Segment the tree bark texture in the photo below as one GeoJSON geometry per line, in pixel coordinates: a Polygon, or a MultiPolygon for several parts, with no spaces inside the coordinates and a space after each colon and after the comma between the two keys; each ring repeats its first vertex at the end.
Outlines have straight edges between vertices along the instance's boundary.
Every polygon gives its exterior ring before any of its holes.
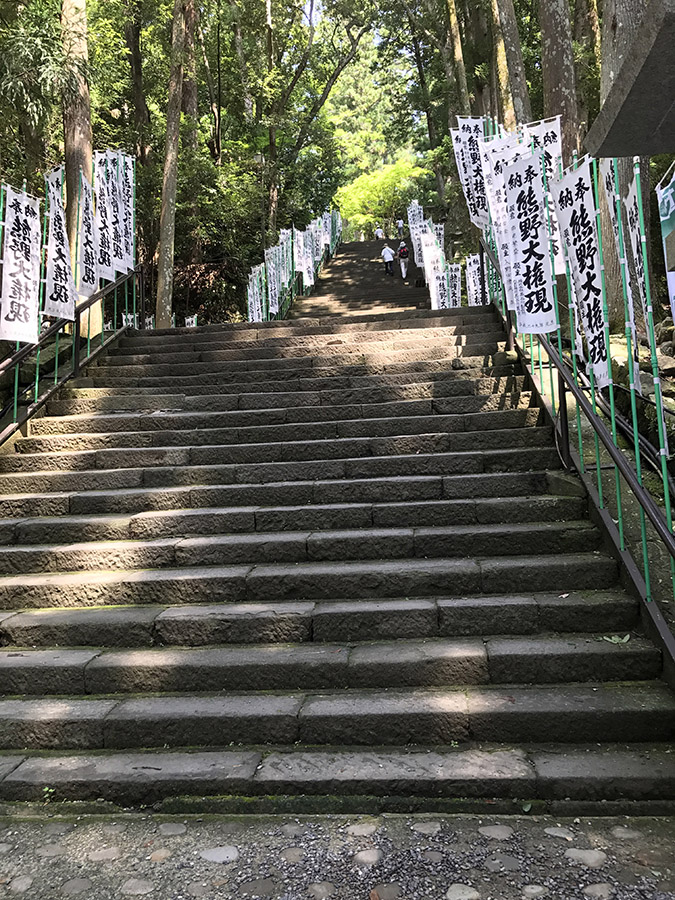
{"type": "Polygon", "coordinates": [[[92,179],[92,140],[89,85],[85,74],[88,62],[86,0],[62,0],[61,15],[62,38],[67,59],[71,70],[68,89],[63,98],[63,111],[65,162],[66,204],[66,224],[74,268],[76,247],[77,215],[80,169],[90,184],[92,179]]]}
{"type": "Polygon", "coordinates": [[[183,12],[183,0],[174,0],[172,36],[171,63],[168,96],[166,144],[160,219],[156,313],[157,328],[167,328],[171,326],[174,256],[175,226],[180,125],[185,29],[185,22],[183,12]]]}
{"type": "Polygon", "coordinates": [[[509,75],[505,46],[500,17],[499,0],[491,0],[493,49],[493,63],[492,67],[493,79],[493,90],[499,112],[499,118],[508,130],[513,130],[516,126],[517,120],[509,75]]]}
{"type": "Polygon", "coordinates": [[[209,144],[211,152],[215,165],[220,165],[222,160],[222,152],[221,148],[222,144],[221,133],[220,110],[217,100],[217,94],[213,76],[206,48],[205,38],[201,26],[198,26],[198,36],[200,45],[202,52],[202,58],[209,97],[209,103],[211,114],[211,140],[209,144]]]}
{"type": "Polygon", "coordinates": [[[573,152],[579,150],[579,121],[571,22],[568,0],[539,0],[539,17],[541,29],[541,49],[544,103],[544,113],[546,117],[561,115],[563,161],[565,166],[571,164],[573,152]]]}
{"type": "Polygon", "coordinates": [[[471,111],[466,72],[463,53],[462,42],[455,0],[447,0],[447,4],[453,53],[455,77],[461,114],[470,115],[471,111]]]}
{"type": "MultiPolygon", "coordinates": [[[[430,147],[433,151],[438,145],[437,132],[432,110],[429,90],[419,41],[412,16],[408,13],[408,18],[414,57],[417,68],[419,85],[422,96],[422,104],[425,114],[430,147]]],[[[442,207],[445,202],[445,181],[439,164],[435,162],[434,167],[439,202],[442,207]]]]}
{"type": "MultiPolygon", "coordinates": [[[[602,15],[602,57],[600,91],[601,103],[605,100],[637,33],[646,5],[645,0],[604,0],[602,15]]],[[[624,331],[624,308],[620,269],[617,255],[614,249],[614,240],[607,210],[603,200],[601,204],[603,242],[605,261],[605,269],[610,325],[613,331],[624,331]]],[[[621,198],[625,198],[633,177],[633,158],[620,158],[617,167],[621,198]]],[[[649,167],[647,159],[643,164],[641,185],[645,206],[645,223],[649,223],[649,167]]],[[[642,317],[640,306],[636,303],[636,316],[640,321],[642,317]]]]}
{"type": "Polygon", "coordinates": [[[497,7],[501,26],[502,38],[515,117],[518,123],[532,121],[532,116],[528,85],[525,72],[520,39],[513,0],[492,0],[497,7]]]}
{"type": "Polygon", "coordinates": [[[597,0],[576,0],[574,5],[573,38],[579,49],[580,53],[575,65],[578,109],[579,113],[579,139],[581,145],[588,130],[591,111],[598,109],[599,95],[597,90],[601,61],[601,48],[600,27],[597,0]]]}
{"type": "Polygon", "coordinates": [[[136,157],[139,163],[143,165],[147,162],[148,154],[151,148],[146,144],[150,117],[149,109],[146,100],[143,83],[141,50],[140,46],[141,26],[140,8],[138,0],[128,0],[124,30],[125,41],[127,45],[134,101],[134,125],[136,145],[136,157]]]}

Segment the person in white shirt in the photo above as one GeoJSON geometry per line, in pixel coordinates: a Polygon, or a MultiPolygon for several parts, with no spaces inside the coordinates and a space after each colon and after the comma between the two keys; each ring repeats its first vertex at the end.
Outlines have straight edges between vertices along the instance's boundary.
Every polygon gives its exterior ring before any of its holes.
{"type": "Polygon", "coordinates": [[[404,222],[400,217],[397,221],[398,237],[401,238],[403,237],[404,226],[404,222]]]}
{"type": "Polygon", "coordinates": [[[385,272],[393,277],[393,263],[395,256],[394,252],[386,242],[382,251],[381,255],[384,260],[385,264],[385,272]]]}
{"type": "Polygon", "coordinates": [[[409,251],[404,241],[401,241],[396,255],[398,256],[402,279],[407,278],[407,273],[409,261],[409,251]]]}
{"type": "Polygon", "coordinates": [[[375,230],[375,238],[379,240],[385,238],[385,234],[382,228],[378,225],[375,230]]]}

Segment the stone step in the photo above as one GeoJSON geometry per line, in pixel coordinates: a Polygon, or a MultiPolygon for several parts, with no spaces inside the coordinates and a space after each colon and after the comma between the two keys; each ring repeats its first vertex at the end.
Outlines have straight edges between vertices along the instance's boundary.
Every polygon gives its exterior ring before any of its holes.
{"type": "MultiPolygon", "coordinates": [[[[102,473],[90,472],[91,486],[88,491],[84,477],[77,482],[78,490],[56,492],[53,483],[51,492],[0,495],[0,515],[7,518],[121,513],[244,505],[296,505],[309,503],[328,504],[355,502],[399,502],[410,500],[460,499],[469,496],[491,496],[496,482],[488,476],[504,474],[506,478],[510,467],[515,478],[530,471],[552,470],[560,464],[557,452],[549,447],[503,451],[486,451],[480,454],[429,454],[430,459],[416,456],[369,457],[316,463],[244,464],[224,471],[221,467],[214,467],[212,484],[205,483],[209,472],[191,469],[185,474],[159,469],[142,469],[136,483],[148,483],[147,487],[128,487],[122,493],[117,489],[96,489],[103,479],[102,473]],[[464,476],[443,476],[447,472],[467,472],[464,476]],[[301,481],[314,473],[316,481],[301,481]],[[392,474],[378,477],[384,470],[392,474]],[[273,481],[286,476],[287,481],[273,481]]],[[[136,469],[116,470],[115,481],[121,483],[125,472],[133,482],[136,469]]],[[[26,481],[24,488],[35,487],[35,482],[26,481]]]]}
{"type": "Polygon", "coordinates": [[[155,337],[153,332],[137,332],[134,336],[124,337],[108,351],[109,356],[141,353],[198,352],[203,349],[224,349],[250,346],[271,347],[280,345],[291,346],[320,347],[337,340],[346,343],[370,343],[411,338],[417,333],[433,337],[460,338],[490,333],[503,341],[503,330],[497,318],[487,316],[468,325],[447,322],[442,319],[414,320],[387,320],[368,323],[352,323],[348,322],[322,326],[268,327],[259,329],[253,324],[246,330],[206,332],[201,327],[198,334],[155,337]]]}
{"type": "Polygon", "coordinates": [[[287,643],[471,637],[481,637],[488,634],[537,636],[541,632],[589,632],[610,637],[619,632],[622,638],[637,626],[638,606],[635,600],[619,589],[612,591],[569,592],[562,594],[526,594],[487,596],[453,596],[377,599],[236,603],[183,606],[155,606],[52,609],[21,612],[0,612],[0,642],[25,647],[100,647],[199,646],[222,644],[287,643]]]}
{"type": "MultiPolygon", "coordinates": [[[[294,368],[286,366],[272,370],[264,367],[253,368],[247,363],[241,363],[229,369],[227,364],[213,365],[201,374],[185,374],[178,379],[181,389],[202,385],[228,384],[235,374],[238,382],[248,381],[261,382],[310,378],[365,377],[393,374],[399,375],[418,374],[428,375],[454,371],[457,378],[502,377],[522,374],[519,364],[513,363],[494,365],[475,361],[465,366],[466,360],[456,357],[454,362],[443,359],[432,359],[381,364],[367,363],[336,365],[313,368],[307,365],[299,366],[302,360],[288,361],[297,364],[294,368]]],[[[117,371],[105,375],[100,369],[92,368],[88,373],[88,381],[91,386],[109,387],[134,387],[139,386],[176,388],[177,376],[173,374],[160,375],[126,376],[117,371]]]]}
{"type": "Polygon", "coordinates": [[[489,557],[478,559],[412,559],[262,564],[223,566],[36,574],[0,577],[0,608],[7,609],[156,604],[170,600],[175,604],[199,604],[220,602],[313,599],[349,598],[420,597],[444,593],[451,584],[454,593],[487,594],[503,591],[539,592],[549,590],[552,584],[559,584],[564,591],[606,589],[616,583],[617,565],[613,559],[597,552],[515,557],[489,557]]]}
{"type": "MultiPolygon", "coordinates": [[[[316,529],[485,524],[531,521],[560,521],[585,518],[587,508],[586,498],[549,495],[519,497],[416,501],[385,503],[362,503],[306,504],[287,506],[253,506],[156,511],[131,515],[120,513],[107,516],[70,516],[4,520],[0,525],[0,545],[50,543],[58,533],[61,542],[118,541],[254,531],[263,532],[296,530],[300,528],[316,529]]],[[[545,491],[547,481],[542,477],[540,488],[545,491]]]]}
{"type": "MultiPolygon", "coordinates": [[[[181,449],[185,452],[181,463],[198,465],[355,458],[365,456],[395,456],[422,453],[479,453],[500,448],[551,447],[551,426],[538,424],[541,414],[537,408],[460,416],[414,417],[377,420],[352,420],[348,423],[296,424],[235,429],[219,428],[193,430],[155,430],[52,434],[17,439],[14,449],[20,453],[59,453],[65,451],[119,451],[125,448],[181,449]]],[[[109,452],[104,467],[127,468],[130,454],[109,452]]],[[[0,475],[3,491],[9,491],[12,483],[20,484],[21,473],[0,475]]],[[[172,454],[168,460],[175,465],[179,458],[172,454]]],[[[469,471],[476,471],[476,464],[468,462],[469,471]]]]}
{"type": "Polygon", "coordinates": [[[325,813],[327,797],[353,798],[359,811],[370,814],[385,809],[400,812],[408,798],[410,810],[437,812],[439,798],[447,798],[456,810],[479,799],[493,803],[498,799],[525,798],[547,805],[550,810],[563,815],[571,809],[565,801],[592,803],[631,813],[631,802],[653,803],[656,811],[675,798],[675,761],[669,745],[649,743],[604,743],[601,748],[595,745],[494,745],[484,743],[472,748],[394,748],[374,745],[366,749],[297,747],[282,751],[264,746],[245,751],[231,750],[132,753],[111,751],[95,754],[5,757],[0,764],[0,800],[44,802],[44,785],[50,785],[52,801],[104,801],[122,806],[146,806],[166,801],[165,810],[183,813],[186,809],[173,799],[188,795],[203,797],[236,796],[250,798],[284,795],[288,810],[291,798],[297,798],[297,812],[325,813]]]}
{"type": "Polygon", "coordinates": [[[233,645],[228,647],[100,650],[63,648],[38,650],[11,647],[0,650],[0,695],[99,695],[153,693],[198,693],[224,691],[340,690],[347,689],[463,686],[489,684],[564,684],[580,682],[637,682],[658,679],[661,669],[661,655],[650,642],[633,635],[628,645],[607,643],[601,636],[586,634],[400,640],[350,644],[324,643],[233,645]]]}
{"type": "Polygon", "coordinates": [[[294,531],[222,534],[188,538],[178,537],[131,541],[97,541],[81,543],[0,546],[0,575],[43,572],[70,572],[216,566],[234,566],[245,563],[295,563],[338,560],[447,559],[458,557],[508,556],[515,557],[532,553],[578,553],[599,549],[600,535],[597,529],[587,521],[529,522],[503,525],[436,526],[429,528],[363,528],[327,531],[294,531]]]}
{"type": "MultiPolygon", "coordinates": [[[[52,417],[78,417],[95,415],[95,421],[107,412],[140,411],[157,415],[157,410],[194,416],[227,411],[227,422],[233,426],[306,421],[319,421],[413,415],[458,414],[526,408],[533,405],[532,392],[519,392],[459,395],[455,392],[436,392],[430,384],[426,389],[413,386],[411,390],[399,389],[400,397],[386,398],[387,393],[395,395],[396,390],[299,392],[256,394],[244,397],[242,401],[255,406],[241,406],[242,396],[234,394],[219,396],[208,395],[195,397],[178,394],[153,396],[148,394],[52,401],[48,405],[47,421],[52,417]]],[[[37,426],[45,418],[34,421],[37,426]]]]}
{"type": "Polygon", "coordinates": [[[207,374],[218,371],[263,370],[273,373],[279,369],[315,369],[356,365],[361,366],[383,366],[400,363],[418,363],[426,361],[442,362],[446,367],[450,367],[453,360],[464,357],[479,357],[483,359],[482,365],[491,365],[490,357],[505,346],[504,342],[473,343],[460,346],[453,346],[444,341],[435,346],[433,341],[427,341],[411,342],[421,346],[403,347],[395,346],[379,349],[377,345],[351,353],[346,352],[343,346],[334,348],[338,352],[328,353],[329,347],[322,348],[322,356],[308,356],[303,348],[290,348],[286,356],[272,355],[275,351],[261,351],[269,355],[255,356],[260,351],[215,351],[208,354],[208,359],[201,362],[193,360],[179,363],[154,363],[124,364],[126,359],[104,358],[88,367],[88,373],[99,378],[134,377],[138,378],[168,376],[175,378],[197,374],[207,374]]]}
{"type": "Polygon", "coordinates": [[[541,419],[538,408],[532,406],[532,394],[512,396],[494,395],[487,397],[453,397],[434,400],[412,400],[382,404],[296,407],[291,409],[219,410],[208,411],[174,410],[143,413],[128,412],[49,416],[33,419],[30,432],[35,435],[95,433],[182,430],[221,431],[229,444],[238,440],[255,443],[271,440],[297,440],[300,430],[305,431],[307,440],[357,436],[416,432],[416,424],[426,433],[445,430],[451,432],[516,427],[538,424],[541,419]]]}
{"type": "Polygon", "coordinates": [[[470,742],[538,742],[544,734],[551,743],[670,741],[675,735],[675,699],[665,684],[648,682],[488,686],[437,689],[419,688],[392,690],[344,690],[325,693],[222,693],[218,695],[156,695],[102,699],[38,698],[0,700],[0,748],[12,750],[114,749],[204,747],[222,747],[232,744],[291,744],[334,745],[342,747],[420,744],[428,746],[470,742]]]}
{"type": "Polygon", "coordinates": [[[199,362],[244,359],[263,359],[303,357],[311,353],[321,357],[346,356],[365,353],[423,349],[436,346],[439,350],[476,344],[495,348],[506,340],[502,328],[476,332],[469,330],[464,333],[450,333],[447,329],[439,328],[404,332],[398,331],[380,333],[364,332],[357,341],[350,336],[344,338],[286,337],[269,341],[224,341],[218,344],[205,344],[194,342],[190,345],[168,347],[164,344],[156,343],[154,347],[115,347],[101,360],[92,365],[101,366],[151,365],[173,363],[181,365],[199,362]]]}
{"type": "Polygon", "coordinates": [[[435,371],[407,371],[398,373],[350,374],[322,374],[323,369],[314,374],[310,369],[285,373],[293,376],[272,380],[263,372],[236,373],[236,381],[216,376],[210,381],[200,377],[197,383],[182,378],[178,384],[171,378],[159,379],[160,385],[128,386],[120,385],[115,379],[115,386],[101,385],[95,386],[96,379],[83,377],[68,383],[58,396],[65,399],[154,395],[170,396],[176,391],[187,397],[236,394],[240,397],[238,408],[265,407],[276,405],[278,394],[292,393],[300,397],[306,392],[315,395],[319,402],[337,405],[344,401],[343,392],[349,392],[349,402],[390,401],[479,394],[507,393],[526,389],[528,378],[521,374],[508,374],[500,376],[482,375],[474,376],[473,372],[446,368],[435,371]],[[270,396],[269,400],[258,398],[259,394],[270,396]],[[323,391],[332,392],[322,397],[323,391]],[[353,391],[365,391],[358,394],[353,391]]]}

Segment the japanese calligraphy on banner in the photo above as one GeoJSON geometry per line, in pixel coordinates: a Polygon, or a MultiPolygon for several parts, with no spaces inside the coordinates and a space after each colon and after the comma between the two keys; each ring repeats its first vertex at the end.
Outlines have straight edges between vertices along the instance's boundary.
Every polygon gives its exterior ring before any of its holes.
{"type": "Polygon", "coordinates": [[[441,248],[444,248],[444,223],[433,223],[433,230],[441,248]]]}
{"type": "Polygon", "coordinates": [[[438,244],[433,232],[427,228],[421,235],[422,252],[425,276],[429,289],[432,309],[441,309],[448,308],[449,296],[448,279],[444,255],[438,244]]]}
{"type": "Polygon", "coordinates": [[[327,212],[323,214],[322,221],[322,237],[323,245],[330,248],[331,242],[331,214],[327,212]]]}
{"type": "Polygon", "coordinates": [[[6,186],[5,228],[3,251],[3,268],[0,310],[0,339],[30,343],[38,343],[38,316],[41,240],[39,200],[23,192],[17,192],[6,186]]]}
{"type": "MultiPolygon", "coordinates": [[[[523,135],[525,144],[536,153],[541,151],[545,169],[548,194],[549,198],[551,182],[559,177],[562,167],[561,116],[523,125],[523,135]]],[[[566,267],[557,220],[552,203],[549,199],[550,228],[550,238],[554,255],[556,274],[566,275],[566,267]]]]}
{"type": "Polygon", "coordinates": [[[66,228],[65,215],[62,199],[63,165],[49,174],[46,179],[47,193],[47,206],[49,219],[45,266],[45,285],[43,309],[44,314],[52,317],[74,320],[76,298],[71,266],[70,249],[66,228]]]}
{"type": "Polygon", "coordinates": [[[622,254],[622,238],[620,232],[621,224],[619,219],[620,205],[616,188],[617,182],[616,161],[607,157],[599,160],[599,172],[610,217],[616,250],[620,265],[625,276],[626,303],[628,312],[628,320],[626,324],[630,329],[632,338],[633,357],[633,380],[635,388],[641,394],[641,383],[640,379],[638,342],[635,322],[634,303],[630,280],[630,274],[626,256],[622,254]]]}
{"type": "Polygon", "coordinates": [[[116,272],[125,273],[127,269],[124,251],[124,224],[122,196],[119,174],[119,155],[118,151],[106,150],[109,196],[111,212],[111,252],[113,266],[116,272]]]}
{"type": "Polygon", "coordinates": [[[675,317],[675,174],[669,183],[664,187],[659,184],[656,188],[659,208],[667,281],[671,312],[671,316],[675,317]]]}
{"type": "Polygon", "coordinates": [[[109,281],[115,281],[115,270],[113,266],[112,251],[112,223],[111,182],[107,152],[96,151],[94,155],[94,166],[96,197],[95,221],[96,227],[98,252],[97,259],[99,276],[109,281]]]}
{"type": "Polygon", "coordinates": [[[265,250],[265,264],[267,276],[268,302],[269,314],[277,314],[279,310],[280,279],[278,246],[276,246],[265,250]]]}
{"type": "Polygon", "coordinates": [[[485,140],[481,144],[481,155],[488,201],[506,296],[508,308],[515,310],[515,299],[512,284],[511,272],[513,251],[511,243],[503,173],[504,166],[526,151],[518,145],[516,134],[507,136],[485,140]]]}
{"type": "Polygon", "coordinates": [[[562,178],[552,183],[552,190],[563,240],[565,244],[572,274],[579,317],[586,336],[589,363],[598,387],[605,387],[610,381],[606,335],[606,323],[603,309],[602,280],[596,228],[596,216],[590,158],[586,157],[575,170],[568,170],[562,178]]]}
{"type": "Polygon", "coordinates": [[[77,253],[77,293],[87,298],[97,291],[99,282],[98,269],[98,258],[97,235],[95,225],[93,197],[93,189],[80,171],[79,226],[77,253]]]}
{"type": "MultiPolygon", "coordinates": [[[[481,288],[480,267],[480,256],[477,254],[466,257],[466,277],[468,306],[478,306],[483,305],[483,297],[481,288]]],[[[486,304],[490,301],[486,290],[486,304]]]]}
{"type": "Polygon", "coordinates": [[[462,269],[460,264],[452,264],[448,266],[448,275],[449,289],[448,308],[456,308],[461,307],[462,277],[462,269]]]}
{"type": "Polygon", "coordinates": [[[252,322],[259,322],[263,320],[263,298],[265,275],[265,266],[261,264],[253,268],[249,276],[248,295],[248,319],[252,322]]]}
{"type": "Polygon", "coordinates": [[[127,271],[133,270],[135,266],[135,249],[134,232],[135,228],[134,213],[134,161],[132,157],[119,151],[119,180],[121,195],[122,210],[121,210],[123,229],[123,240],[124,260],[126,264],[127,271]]]}
{"type": "Polygon", "coordinates": [[[462,169],[467,182],[462,182],[469,209],[470,218],[477,227],[483,228],[489,224],[488,208],[480,154],[480,143],[485,133],[485,117],[457,117],[458,129],[461,139],[462,169]]]}
{"type": "Polygon", "coordinates": [[[512,284],[519,331],[528,334],[545,334],[557,329],[552,270],[545,217],[543,184],[540,157],[519,158],[504,168],[506,199],[513,252],[512,263],[512,284]]]}

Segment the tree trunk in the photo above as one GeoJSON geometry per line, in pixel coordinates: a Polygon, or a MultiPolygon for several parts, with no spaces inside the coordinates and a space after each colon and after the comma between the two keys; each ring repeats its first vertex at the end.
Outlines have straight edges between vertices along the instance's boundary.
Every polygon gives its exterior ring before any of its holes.
{"type": "Polygon", "coordinates": [[[185,28],[182,0],[174,0],[172,35],[171,64],[168,95],[166,145],[162,192],[159,239],[156,317],[157,328],[169,328],[171,324],[176,206],[179,143],[185,28]]]}
{"type": "Polygon", "coordinates": [[[187,119],[186,149],[193,151],[197,150],[198,137],[197,133],[198,119],[198,97],[196,69],[195,37],[199,20],[199,9],[195,0],[184,0],[184,26],[185,30],[184,45],[184,59],[181,101],[182,111],[187,119]]]}
{"type": "MultiPolygon", "coordinates": [[[[234,0],[230,0],[230,5],[232,12],[232,34],[235,53],[238,63],[243,94],[244,110],[245,117],[248,122],[253,121],[254,111],[254,106],[249,84],[248,75],[248,69],[245,58],[241,25],[241,14],[239,8],[234,0]]],[[[270,23],[271,21],[271,10],[270,12],[270,23]]]]}
{"type": "Polygon", "coordinates": [[[561,115],[562,145],[564,166],[571,164],[573,152],[579,150],[579,123],[573,45],[568,0],[539,0],[539,15],[541,30],[541,50],[544,102],[544,113],[546,117],[561,115]]]}
{"type": "Polygon", "coordinates": [[[471,110],[470,103],[460,30],[455,0],[447,0],[447,5],[448,11],[453,52],[455,77],[457,87],[460,110],[463,115],[471,115],[471,110]]]}
{"type": "Polygon", "coordinates": [[[220,109],[217,100],[216,88],[208,57],[204,35],[200,25],[198,28],[198,36],[202,52],[202,56],[209,98],[209,102],[212,119],[210,149],[215,164],[219,166],[222,160],[222,145],[221,132],[220,109]]]}
{"type": "MultiPolygon", "coordinates": [[[[602,54],[600,98],[603,104],[620,69],[622,63],[636,35],[646,5],[645,0],[604,0],[602,18],[602,54]]],[[[614,246],[614,239],[604,200],[601,205],[603,244],[605,251],[605,271],[610,322],[612,331],[624,331],[624,311],[620,269],[614,246]]],[[[621,198],[625,197],[633,176],[633,164],[631,158],[618,159],[617,167],[621,198]]],[[[642,166],[642,188],[645,201],[645,223],[649,223],[649,167],[648,162],[642,166]]],[[[641,312],[637,303],[636,316],[641,319],[641,312]]]]}
{"type": "Polygon", "coordinates": [[[88,60],[86,0],[62,0],[61,23],[63,44],[70,69],[70,81],[73,88],[63,98],[66,200],[66,223],[74,272],[75,262],[78,200],[80,169],[90,183],[92,178],[92,140],[89,86],[86,77],[88,60]]]}
{"type": "Polygon", "coordinates": [[[599,76],[601,61],[601,50],[600,29],[597,0],[576,0],[574,7],[573,37],[581,52],[575,64],[579,119],[580,144],[582,144],[590,124],[589,119],[599,107],[599,76]]]}
{"type": "Polygon", "coordinates": [[[146,145],[150,115],[144,92],[142,72],[142,61],[140,45],[141,23],[139,0],[128,0],[124,30],[125,42],[127,44],[133,92],[134,124],[136,144],[136,158],[142,166],[146,163],[150,147],[146,145]]]}
{"type": "Polygon", "coordinates": [[[518,123],[532,121],[532,115],[529,94],[522,53],[520,37],[518,30],[513,0],[493,0],[493,4],[498,10],[497,14],[501,25],[502,40],[515,117],[518,123]]]}
{"type": "Polygon", "coordinates": [[[500,17],[499,6],[499,0],[491,0],[493,49],[493,63],[491,67],[493,75],[493,89],[496,93],[497,106],[499,113],[499,118],[508,130],[515,129],[517,122],[509,75],[505,46],[500,17]]]}
{"type": "MultiPolygon", "coordinates": [[[[409,13],[408,18],[412,44],[418,75],[418,81],[422,97],[422,105],[425,115],[430,147],[433,151],[438,145],[436,127],[431,106],[430,95],[419,42],[412,17],[409,13]]],[[[445,205],[445,181],[438,162],[434,162],[434,169],[440,206],[445,205]]]]}

